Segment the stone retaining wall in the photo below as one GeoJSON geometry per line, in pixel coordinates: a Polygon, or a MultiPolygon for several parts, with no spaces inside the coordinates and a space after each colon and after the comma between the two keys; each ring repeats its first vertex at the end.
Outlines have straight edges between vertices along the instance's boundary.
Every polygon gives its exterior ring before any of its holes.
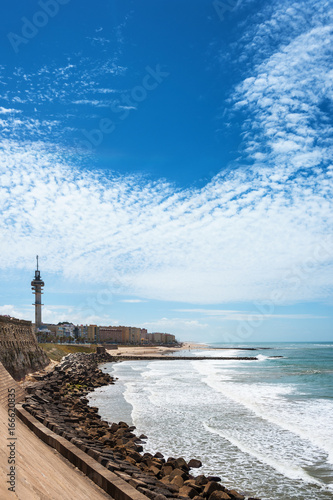
{"type": "Polygon", "coordinates": [[[6,369],[15,380],[20,380],[28,373],[42,369],[49,364],[49,359],[44,351],[39,347],[33,331],[31,322],[5,316],[0,316],[0,361],[6,369]]]}

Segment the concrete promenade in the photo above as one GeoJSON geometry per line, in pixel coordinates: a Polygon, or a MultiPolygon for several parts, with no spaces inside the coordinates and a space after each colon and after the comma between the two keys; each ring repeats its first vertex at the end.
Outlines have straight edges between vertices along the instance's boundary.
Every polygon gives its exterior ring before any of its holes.
{"type": "Polygon", "coordinates": [[[8,424],[7,399],[8,389],[15,389],[18,399],[22,399],[23,393],[20,384],[16,383],[0,363],[0,387],[1,391],[0,412],[0,500],[90,500],[110,499],[111,497],[101,489],[69,462],[62,457],[58,452],[44,443],[16,417],[15,428],[15,493],[8,490],[7,475],[10,471],[8,461],[10,450],[8,446],[10,440],[8,424]]]}
{"type": "Polygon", "coordinates": [[[65,459],[56,451],[44,443],[17,418],[16,423],[16,475],[17,473],[15,492],[8,491],[7,476],[9,472],[7,438],[8,433],[7,420],[7,410],[0,406],[0,434],[1,438],[0,447],[0,500],[68,500],[95,500],[110,499],[111,497],[105,493],[88,478],[65,459]]]}

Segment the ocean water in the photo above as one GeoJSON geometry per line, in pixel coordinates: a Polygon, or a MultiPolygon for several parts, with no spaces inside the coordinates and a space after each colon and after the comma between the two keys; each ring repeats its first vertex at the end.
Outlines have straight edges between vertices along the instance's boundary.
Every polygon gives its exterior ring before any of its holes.
{"type": "MultiPolygon", "coordinates": [[[[231,350],[183,351],[177,355],[200,356],[257,356],[259,361],[211,360],[139,361],[105,364],[103,369],[119,379],[115,385],[100,388],[90,395],[91,404],[99,407],[100,416],[110,422],[123,420],[136,426],[138,436],[142,433],[149,437],[143,449],[152,453],[161,452],[167,457],[171,456],[201,459],[203,467],[192,472],[219,475],[226,486],[265,500],[317,500],[333,498],[333,343],[286,343],[282,344],[260,344],[268,349],[252,351],[231,350]]],[[[256,344],[244,344],[239,347],[256,347],[256,344]]],[[[214,348],[226,345],[213,344],[214,348]]]]}

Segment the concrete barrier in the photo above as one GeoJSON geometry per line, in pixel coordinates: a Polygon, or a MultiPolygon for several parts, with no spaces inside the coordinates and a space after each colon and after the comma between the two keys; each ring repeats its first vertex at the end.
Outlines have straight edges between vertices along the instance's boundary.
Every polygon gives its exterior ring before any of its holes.
{"type": "Polygon", "coordinates": [[[114,473],[107,469],[86,453],[81,450],[72,443],[50,430],[24,409],[19,403],[16,407],[16,413],[20,420],[40,438],[44,442],[58,451],[62,456],[68,460],[107,493],[116,500],[147,500],[147,497],[138,491],[133,487],[114,473]]]}

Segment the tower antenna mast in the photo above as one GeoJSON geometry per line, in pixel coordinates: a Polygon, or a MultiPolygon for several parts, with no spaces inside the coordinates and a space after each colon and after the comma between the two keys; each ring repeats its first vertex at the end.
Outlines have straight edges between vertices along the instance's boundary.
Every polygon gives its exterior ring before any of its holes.
{"type": "Polygon", "coordinates": [[[41,296],[43,292],[44,283],[40,275],[40,271],[38,265],[38,255],[36,256],[37,264],[37,268],[35,271],[35,278],[31,281],[31,285],[33,292],[35,296],[35,303],[33,304],[35,307],[35,331],[38,331],[42,324],[42,305],[41,296]]]}

